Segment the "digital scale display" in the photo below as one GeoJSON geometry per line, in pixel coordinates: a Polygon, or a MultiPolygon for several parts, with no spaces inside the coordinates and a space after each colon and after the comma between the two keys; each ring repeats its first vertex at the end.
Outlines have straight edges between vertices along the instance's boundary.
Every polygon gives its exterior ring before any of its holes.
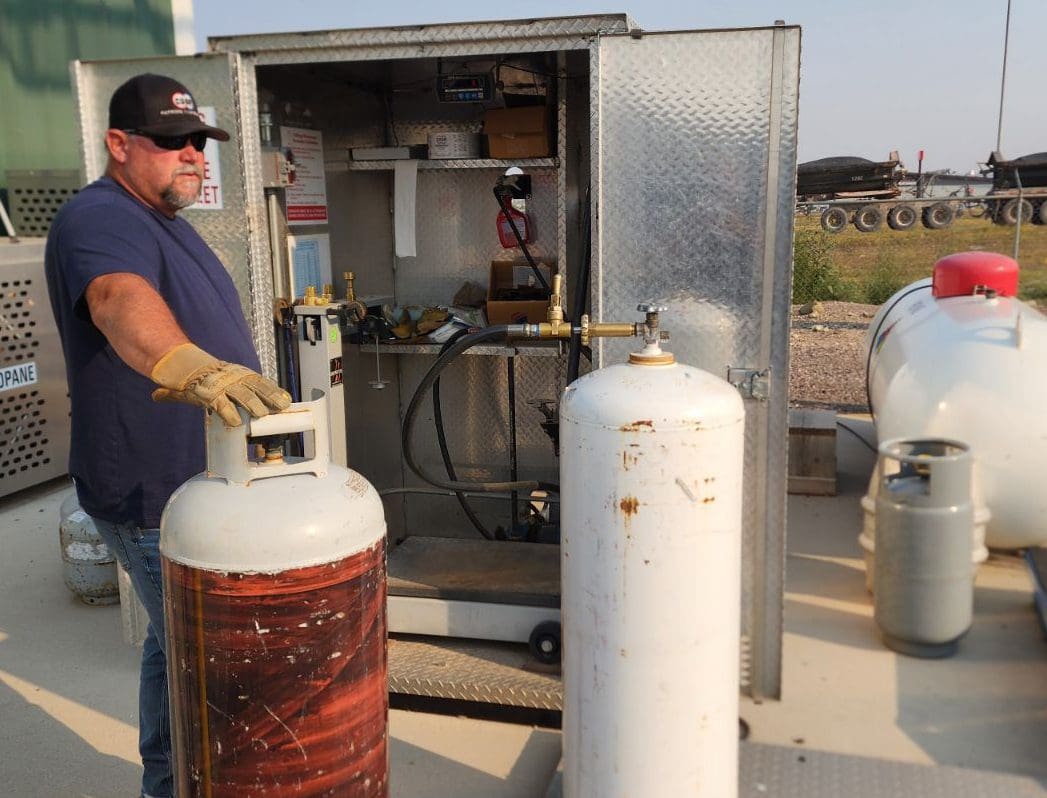
{"type": "Polygon", "coordinates": [[[440,102],[479,102],[491,99],[491,84],[490,77],[485,74],[476,74],[472,75],[456,75],[438,76],[437,81],[437,94],[440,102]]]}

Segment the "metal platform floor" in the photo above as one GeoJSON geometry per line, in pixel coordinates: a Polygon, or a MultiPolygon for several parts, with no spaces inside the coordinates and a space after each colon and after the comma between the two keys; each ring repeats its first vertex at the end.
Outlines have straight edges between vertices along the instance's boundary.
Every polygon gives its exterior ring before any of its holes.
{"type": "MultiPolygon", "coordinates": [[[[955,767],[921,765],[813,751],[803,753],[781,746],[742,742],[739,756],[739,798],[1042,798],[1047,792],[1035,779],[955,767]]],[[[562,798],[562,760],[561,767],[554,776],[544,798],[562,798]]]]}

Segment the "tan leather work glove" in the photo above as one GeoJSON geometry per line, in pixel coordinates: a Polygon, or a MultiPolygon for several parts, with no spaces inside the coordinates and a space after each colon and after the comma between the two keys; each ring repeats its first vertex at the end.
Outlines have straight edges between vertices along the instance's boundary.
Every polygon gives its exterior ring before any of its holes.
{"type": "Polygon", "coordinates": [[[244,408],[255,418],[284,410],[291,404],[291,396],[275,383],[245,366],[219,360],[191,343],[184,343],[173,348],[160,358],[151,371],[151,379],[161,386],[152,393],[153,401],[178,401],[196,405],[215,411],[229,428],[239,426],[241,421],[233,402],[244,408]]]}

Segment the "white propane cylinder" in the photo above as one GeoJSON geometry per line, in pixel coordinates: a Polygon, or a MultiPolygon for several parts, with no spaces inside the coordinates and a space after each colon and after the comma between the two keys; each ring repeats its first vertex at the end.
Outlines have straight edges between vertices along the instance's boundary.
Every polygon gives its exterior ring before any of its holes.
{"type": "Polygon", "coordinates": [[[1030,481],[1047,470],[1047,417],[1040,402],[1047,393],[1047,318],[1015,297],[1018,264],[1004,255],[971,252],[945,257],[936,264],[934,278],[917,281],[896,293],[882,307],[870,326],[867,342],[869,395],[879,439],[947,438],[968,443],[974,460],[973,494],[977,503],[986,505],[990,514],[985,529],[985,542],[989,547],[1014,548],[1047,543],[1047,492],[1032,489],[1030,481]]]}
{"type": "Polygon", "coordinates": [[[565,798],[681,798],[732,798],[737,795],[741,526],[744,407],[738,391],[722,379],[674,360],[651,345],[628,362],[591,372],[566,388],[561,404],[562,574],[565,798]]]}
{"type": "Polygon", "coordinates": [[[207,415],[207,471],[184,483],[169,500],[160,521],[175,790],[178,795],[235,796],[264,793],[283,794],[288,783],[299,793],[377,798],[388,795],[385,530],[383,506],[377,492],[361,475],[329,461],[326,399],[321,398],[260,419],[245,419],[241,426],[229,429],[213,414],[207,415]],[[313,458],[285,460],[276,450],[263,461],[248,460],[250,439],[313,430],[313,458]]]}
{"type": "Polygon", "coordinates": [[[80,506],[75,490],[61,503],[59,531],[64,583],[81,601],[91,605],[107,605],[116,603],[120,601],[117,579],[118,574],[116,560],[97,530],[93,519],[80,506]]]}

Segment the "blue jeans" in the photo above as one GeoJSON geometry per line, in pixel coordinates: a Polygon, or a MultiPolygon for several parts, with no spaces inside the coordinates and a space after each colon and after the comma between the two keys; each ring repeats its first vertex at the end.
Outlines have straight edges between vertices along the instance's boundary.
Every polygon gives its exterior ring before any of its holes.
{"type": "Polygon", "coordinates": [[[170,717],[166,666],[162,585],[158,529],[143,529],[129,523],[114,523],[94,518],[94,522],[101,537],[129,575],[135,591],[145,608],[150,621],[144,643],[141,667],[139,698],[139,749],[144,768],[141,794],[147,798],[168,798],[172,797],[170,717]]]}

